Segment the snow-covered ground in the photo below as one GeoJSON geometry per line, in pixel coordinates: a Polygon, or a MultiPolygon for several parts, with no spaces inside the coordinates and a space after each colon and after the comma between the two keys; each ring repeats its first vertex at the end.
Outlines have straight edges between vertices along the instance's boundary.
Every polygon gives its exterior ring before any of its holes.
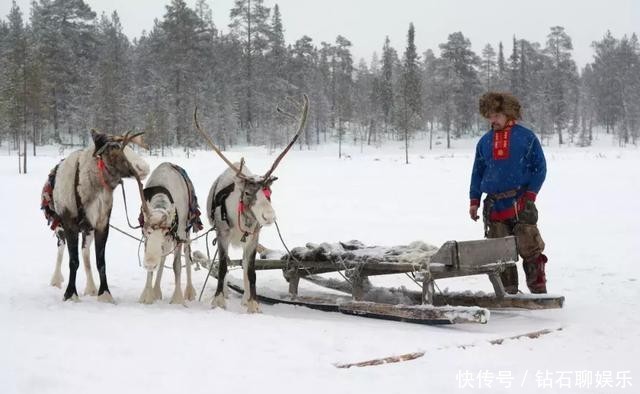
{"type": "MultiPolygon", "coordinates": [[[[209,281],[203,302],[190,302],[188,307],[168,305],[174,275],[165,271],[163,291],[166,299],[152,306],[137,304],[146,273],[138,266],[137,243],[112,230],[107,247],[107,272],[116,305],[98,303],[93,297],[81,297],[81,302],[62,302],[62,290],[48,286],[55,259],[55,239],[39,209],[41,188],[49,171],[62,156],[56,148],[45,149],[35,158],[29,157],[29,175],[17,175],[16,156],[0,156],[1,210],[0,243],[4,258],[0,268],[0,393],[255,393],[413,393],[502,392],[611,393],[638,392],[640,385],[637,358],[640,342],[638,303],[640,299],[640,149],[618,147],[603,135],[593,148],[545,147],[549,173],[538,200],[540,228],[547,245],[549,291],[567,296],[563,310],[533,311],[493,311],[487,325],[426,326],[367,319],[288,306],[262,306],[263,314],[244,314],[239,297],[231,295],[227,311],[208,307],[216,281],[209,281]],[[414,361],[364,368],[337,369],[333,363],[353,362],[424,350],[425,356],[414,361]],[[487,341],[544,329],[563,329],[539,338],[506,341],[501,345],[491,345],[487,341]]],[[[419,240],[438,245],[449,239],[465,240],[481,238],[483,226],[468,219],[468,185],[475,141],[454,141],[455,149],[426,151],[424,142],[414,142],[408,166],[400,145],[363,149],[346,145],[347,159],[338,159],[335,145],[312,151],[292,150],[279,168],[272,198],[282,233],[289,247],[315,242],[358,239],[369,245],[397,245],[419,240]]],[[[223,162],[207,151],[198,152],[187,160],[178,149],[170,159],[189,171],[202,204],[216,175],[224,169],[223,162]]],[[[229,158],[246,157],[249,168],[260,173],[267,169],[274,157],[262,148],[228,151],[229,158]]],[[[439,281],[440,289],[492,290],[485,276],[439,281]]],[[[258,272],[258,286],[286,287],[280,273],[258,272]]],[[[112,224],[126,227],[121,195],[117,189],[112,224]]],[[[275,228],[264,228],[261,243],[282,250],[275,228]]],[[[134,182],[126,181],[132,220],[137,216],[134,182]]],[[[401,277],[375,278],[381,284],[416,286],[401,277]]],[[[206,277],[203,270],[193,274],[198,293],[206,277]]],[[[84,289],[84,273],[79,269],[78,290],[84,289]]],[[[150,157],[152,167],[167,159],[150,157]]],[[[193,248],[205,250],[204,241],[198,241],[193,248]]],[[[521,289],[526,289],[521,269],[521,289]]]]}

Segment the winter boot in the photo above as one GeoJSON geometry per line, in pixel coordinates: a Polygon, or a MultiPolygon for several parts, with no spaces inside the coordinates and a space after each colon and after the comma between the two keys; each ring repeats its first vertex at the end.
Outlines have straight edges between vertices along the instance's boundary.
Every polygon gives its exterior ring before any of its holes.
{"type": "Polygon", "coordinates": [[[518,275],[517,268],[514,264],[514,266],[510,266],[505,269],[501,274],[501,279],[506,293],[511,294],[518,294],[518,275]]]}
{"type": "Polygon", "coordinates": [[[547,263],[548,259],[544,254],[540,254],[537,258],[529,259],[522,262],[526,277],[527,285],[531,293],[538,294],[543,293],[547,293],[546,286],[545,264],[547,263]]]}

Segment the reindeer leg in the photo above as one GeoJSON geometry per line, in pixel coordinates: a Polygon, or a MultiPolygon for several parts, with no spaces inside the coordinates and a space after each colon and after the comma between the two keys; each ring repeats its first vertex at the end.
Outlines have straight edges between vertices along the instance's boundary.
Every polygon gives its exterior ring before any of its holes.
{"type": "Polygon", "coordinates": [[[254,237],[251,243],[246,246],[243,252],[243,268],[244,284],[243,305],[246,305],[248,313],[260,313],[261,311],[257,301],[256,290],[256,281],[255,262],[257,242],[257,237],[254,237]]]}
{"type": "Polygon", "coordinates": [[[64,281],[64,278],[61,272],[62,261],[64,254],[64,249],[66,248],[66,244],[64,232],[60,227],[56,231],[56,235],[58,240],[57,243],[58,250],[57,253],[56,266],[49,285],[56,287],[61,288],[64,281]]]}
{"type": "Polygon", "coordinates": [[[228,256],[226,247],[229,245],[223,246],[223,242],[218,241],[218,247],[219,263],[217,281],[217,287],[215,295],[212,301],[212,307],[216,307],[226,308],[226,303],[224,289],[225,291],[225,277],[227,273],[228,256]]]}
{"type": "Polygon", "coordinates": [[[192,263],[191,256],[191,247],[190,240],[187,239],[186,243],[184,245],[184,252],[186,263],[186,272],[187,280],[184,297],[187,301],[191,301],[195,300],[195,296],[196,294],[195,289],[192,283],[192,272],[191,267],[192,263]]]}
{"type": "Polygon", "coordinates": [[[154,301],[155,300],[162,300],[161,282],[166,256],[163,255],[161,258],[160,263],[158,267],[158,271],[156,277],[155,284],[153,290],[154,301]]]}
{"type": "Polygon", "coordinates": [[[139,303],[148,304],[152,304],[155,300],[153,289],[152,287],[153,271],[149,271],[148,273],[147,271],[147,276],[145,286],[141,295],[139,299],[139,303]]]}
{"type": "Polygon", "coordinates": [[[173,270],[174,271],[175,285],[174,293],[170,302],[170,303],[175,304],[184,304],[185,302],[183,294],[181,287],[181,258],[182,244],[179,244],[174,253],[173,270]]]}
{"type": "Polygon", "coordinates": [[[104,302],[115,303],[108,287],[106,272],[105,249],[109,231],[109,227],[107,226],[102,230],[95,230],[95,246],[96,260],[100,281],[100,285],[98,291],[98,301],[104,302]]]}
{"type": "Polygon", "coordinates": [[[93,296],[97,295],[97,291],[93,277],[91,269],[90,258],[90,247],[94,236],[92,232],[87,233],[82,233],[82,253],[83,263],[87,279],[85,288],[84,295],[89,295],[93,296]]]}
{"type": "Polygon", "coordinates": [[[73,231],[68,231],[70,232],[65,232],[68,252],[69,252],[69,267],[70,271],[68,284],[66,290],[64,294],[64,301],[71,299],[74,301],[78,301],[79,300],[75,283],[77,270],[79,266],[78,251],[78,233],[73,231]]]}

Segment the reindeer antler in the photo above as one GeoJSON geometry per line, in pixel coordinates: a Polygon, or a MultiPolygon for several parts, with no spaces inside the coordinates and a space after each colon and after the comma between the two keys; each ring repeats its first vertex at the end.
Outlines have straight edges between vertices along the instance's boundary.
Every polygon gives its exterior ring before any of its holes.
{"type": "Polygon", "coordinates": [[[229,167],[236,172],[236,175],[246,180],[246,178],[242,172],[242,162],[240,168],[238,168],[229,160],[226,157],[218,147],[217,147],[208,134],[205,133],[200,127],[199,123],[197,119],[197,113],[198,109],[196,105],[194,112],[194,121],[196,128],[205,139],[208,144],[229,167]]]}
{"type": "MultiPolygon", "coordinates": [[[[280,155],[277,157],[272,166],[266,173],[264,176],[265,180],[269,178],[279,164],[282,159],[293,145],[296,141],[305,127],[308,113],[309,106],[309,102],[308,98],[305,93],[303,96],[303,105],[302,112],[299,123],[298,129],[296,133],[290,142],[280,155]]],[[[290,117],[295,117],[278,107],[277,111],[290,117]]]]}
{"type": "Polygon", "coordinates": [[[139,132],[131,135],[132,131],[127,131],[127,133],[123,136],[114,137],[114,140],[120,141],[122,145],[123,150],[130,142],[135,144],[146,149],[148,149],[147,145],[143,142],[142,136],[145,132],[139,132]]]}

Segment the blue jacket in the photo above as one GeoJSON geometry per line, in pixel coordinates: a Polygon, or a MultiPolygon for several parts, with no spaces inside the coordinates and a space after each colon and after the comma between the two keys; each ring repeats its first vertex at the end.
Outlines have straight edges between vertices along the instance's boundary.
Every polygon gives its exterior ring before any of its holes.
{"type": "Polygon", "coordinates": [[[516,123],[511,130],[508,158],[497,160],[493,159],[493,149],[494,131],[491,130],[482,136],[477,145],[471,179],[470,192],[471,205],[479,205],[479,201],[483,193],[491,194],[507,192],[515,189],[519,189],[515,197],[502,199],[495,202],[491,216],[491,220],[503,220],[515,216],[514,202],[517,202],[517,209],[519,213],[524,207],[527,198],[534,201],[545,179],[546,173],[546,163],[540,142],[532,131],[516,123]]]}

